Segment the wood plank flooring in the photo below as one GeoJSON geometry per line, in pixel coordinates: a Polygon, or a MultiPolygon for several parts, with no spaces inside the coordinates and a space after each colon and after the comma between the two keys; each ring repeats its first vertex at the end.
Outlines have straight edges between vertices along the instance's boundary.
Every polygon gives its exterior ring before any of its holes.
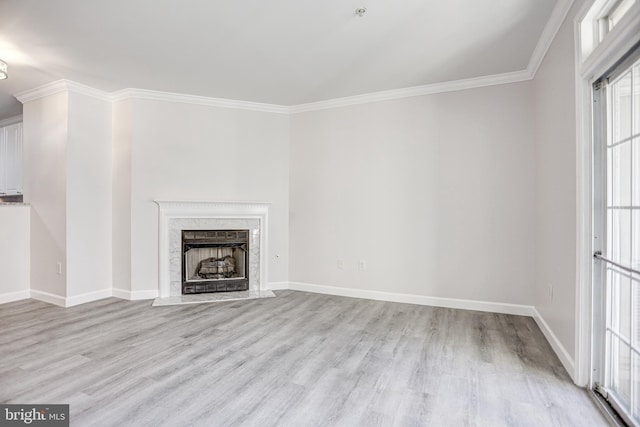
{"type": "Polygon", "coordinates": [[[592,426],[607,425],[584,391],[574,386],[532,318],[348,298],[293,291],[277,291],[277,298],[210,304],[152,307],[149,301],[127,301],[111,298],[66,309],[31,300],[0,305],[0,403],[70,403],[72,426],[592,426]]]}

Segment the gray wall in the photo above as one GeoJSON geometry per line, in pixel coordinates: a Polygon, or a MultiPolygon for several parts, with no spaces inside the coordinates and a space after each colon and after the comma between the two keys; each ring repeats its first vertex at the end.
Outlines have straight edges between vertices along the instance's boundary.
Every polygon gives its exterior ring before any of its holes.
{"type": "Polygon", "coordinates": [[[290,279],[296,282],[380,291],[518,304],[533,304],[535,247],[534,154],[532,95],[530,83],[517,83],[297,114],[292,117],[291,150],[291,208],[290,279]],[[358,260],[366,260],[366,270],[358,271],[358,260]],[[344,259],[344,270],[337,269],[337,259],[344,259]]]}

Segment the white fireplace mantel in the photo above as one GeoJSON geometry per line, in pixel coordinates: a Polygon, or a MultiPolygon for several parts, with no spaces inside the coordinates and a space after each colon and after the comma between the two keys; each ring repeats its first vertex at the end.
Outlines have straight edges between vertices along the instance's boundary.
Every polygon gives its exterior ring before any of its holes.
{"type": "Polygon", "coordinates": [[[254,272],[250,275],[249,286],[251,290],[266,291],[268,282],[267,267],[268,233],[268,214],[270,203],[260,202],[222,202],[200,201],[154,201],[159,207],[159,294],[161,298],[174,296],[171,285],[172,277],[179,266],[175,265],[176,258],[174,252],[181,246],[176,233],[171,233],[177,229],[223,229],[238,228],[237,223],[250,224],[257,224],[255,227],[251,226],[252,238],[257,239],[254,249],[254,256],[257,252],[257,263],[250,261],[250,268],[254,272]]]}

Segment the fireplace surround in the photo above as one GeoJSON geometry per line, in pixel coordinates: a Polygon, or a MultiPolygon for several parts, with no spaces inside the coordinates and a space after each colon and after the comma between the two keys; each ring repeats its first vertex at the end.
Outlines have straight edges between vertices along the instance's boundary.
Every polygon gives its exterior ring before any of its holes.
{"type": "Polygon", "coordinates": [[[214,202],[192,201],[155,201],[159,208],[159,297],[164,298],[182,296],[183,274],[182,265],[183,259],[182,234],[184,230],[246,230],[248,243],[246,272],[249,292],[266,292],[268,280],[267,270],[268,224],[269,203],[257,202],[214,202]]]}

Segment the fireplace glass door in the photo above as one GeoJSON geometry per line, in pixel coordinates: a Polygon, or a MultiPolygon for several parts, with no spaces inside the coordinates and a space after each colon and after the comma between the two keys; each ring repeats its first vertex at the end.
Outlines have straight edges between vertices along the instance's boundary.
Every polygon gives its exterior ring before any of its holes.
{"type": "Polygon", "coordinates": [[[184,230],[182,236],[183,257],[182,268],[182,284],[183,294],[214,292],[239,291],[249,289],[248,260],[249,256],[248,247],[248,240],[249,230],[184,230]]]}

